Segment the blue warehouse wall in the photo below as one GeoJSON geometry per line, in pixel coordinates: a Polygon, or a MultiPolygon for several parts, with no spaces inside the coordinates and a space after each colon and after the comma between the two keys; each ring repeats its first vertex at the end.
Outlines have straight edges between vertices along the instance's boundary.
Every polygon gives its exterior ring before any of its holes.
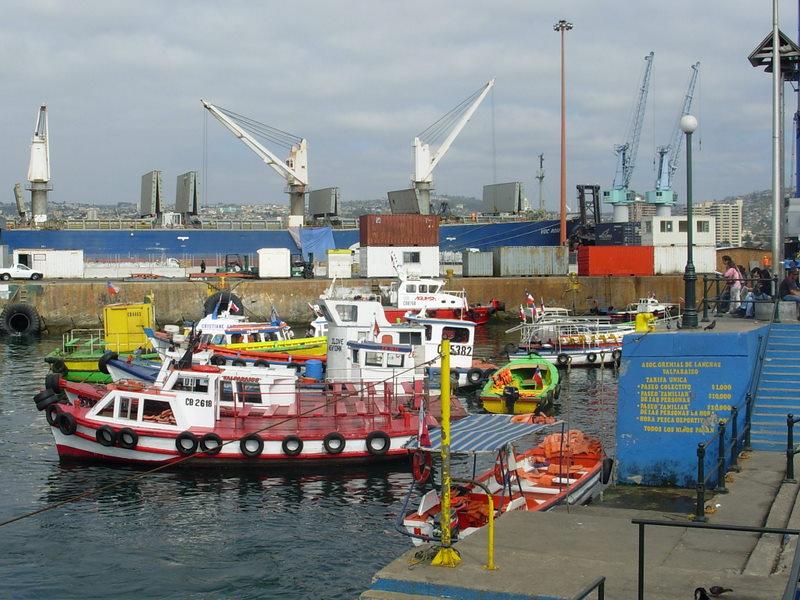
{"type": "MultiPolygon", "coordinates": [[[[719,419],[729,419],[731,406],[740,407],[738,422],[740,432],[745,418],[745,400],[750,384],[761,338],[766,335],[766,327],[744,332],[665,332],[626,335],[624,339],[618,398],[617,448],[618,480],[621,484],[667,485],[687,487],[695,485],[697,466],[697,445],[714,439],[719,419]]],[[[711,444],[705,462],[710,484],[715,484],[714,468],[718,455],[718,444],[711,444]]]]}

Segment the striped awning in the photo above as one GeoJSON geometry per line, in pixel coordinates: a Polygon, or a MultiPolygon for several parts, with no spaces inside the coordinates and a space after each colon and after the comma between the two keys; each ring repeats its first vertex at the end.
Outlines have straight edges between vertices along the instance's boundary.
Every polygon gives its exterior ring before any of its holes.
{"type": "MultiPolygon", "coordinates": [[[[495,453],[509,443],[528,435],[553,426],[553,424],[539,424],[517,423],[511,421],[513,415],[483,414],[473,414],[454,422],[451,426],[451,437],[450,450],[452,454],[483,453],[495,453]]],[[[429,431],[431,444],[422,449],[439,452],[441,444],[441,428],[434,428],[429,431]]],[[[418,440],[414,439],[408,443],[407,448],[415,449],[419,447],[418,440]]]]}

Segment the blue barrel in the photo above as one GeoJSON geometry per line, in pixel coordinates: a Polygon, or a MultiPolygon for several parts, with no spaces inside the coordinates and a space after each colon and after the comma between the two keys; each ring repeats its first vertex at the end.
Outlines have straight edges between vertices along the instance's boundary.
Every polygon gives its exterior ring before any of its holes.
{"type": "Polygon", "coordinates": [[[323,364],[321,360],[313,359],[305,362],[305,377],[317,380],[322,380],[323,376],[323,364]]]}

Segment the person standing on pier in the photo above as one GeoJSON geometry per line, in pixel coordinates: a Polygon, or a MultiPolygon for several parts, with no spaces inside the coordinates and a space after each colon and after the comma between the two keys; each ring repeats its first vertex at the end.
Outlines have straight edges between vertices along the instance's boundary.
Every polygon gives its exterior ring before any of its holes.
{"type": "Polygon", "coordinates": [[[741,282],[742,276],[731,256],[725,255],[723,259],[726,270],[723,275],[726,280],[730,295],[730,302],[729,313],[736,313],[740,306],[741,290],[741,282]]]}
{"type": "Polygon", "coordinates": [[[200,269],[201,273],[205,273],[206,271],[206,264],[204,260],[205,259],[202,259],[200,265],[200,269]]]}

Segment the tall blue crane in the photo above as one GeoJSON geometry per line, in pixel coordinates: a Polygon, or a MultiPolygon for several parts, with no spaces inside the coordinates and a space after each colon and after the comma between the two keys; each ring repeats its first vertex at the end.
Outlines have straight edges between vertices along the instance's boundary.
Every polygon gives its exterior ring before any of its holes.
{"type": "Polygon", "coordinates": [[[614,207],[614,222],[628,221],[628,205],[634,202],[634,194],[628,189],[635,165],[647,101],[654,54],[652,50],[644,59],[646,63],[637,99],[628,129],[625,143],[615,146],[614,150],[617,155],[617,165],[612,189],[602,191],[603,200],[614,207]]]}
{"type": "Polygon", "coordinates": [[[676,195],[671,188],[672,179],[678,167],[680,150],[683,140],[683,136],[679,126],[681,118],[690,112],[695,88],[699,73],[700,62],[698,62],[691,66],[691,73],[686,93],[668,145],[658,147],[656,153],[656,159],[658,166],[658,172],[655,186],[655,190],[646,191],[646,203],[657,205],[658,216],[668,216],[671,212],[671,208],[675,203],[676,195]]]}

